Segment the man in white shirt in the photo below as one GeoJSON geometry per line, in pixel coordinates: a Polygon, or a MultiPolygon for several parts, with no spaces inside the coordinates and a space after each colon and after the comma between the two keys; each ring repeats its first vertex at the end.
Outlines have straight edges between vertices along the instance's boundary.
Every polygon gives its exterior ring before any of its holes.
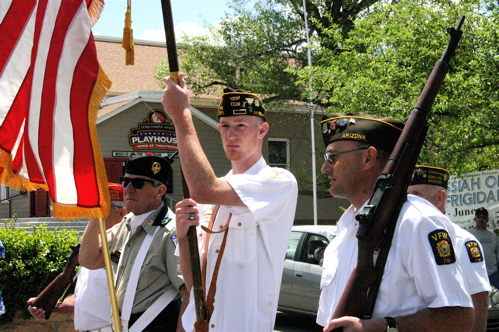
{"type": "Polygon", "coordinates": [[[401,209],[391,244],[378,294],[371,319],[362,319],[355,317],[341,317],[332,319],[339,300],[357,263],[358,241],[356,237],[359,224],[355,217],[367,203],[373,192],[378,178],[382,173],[403,128],[403,122],[388,118],[379,118],[366,114],[326,114],[322,121],[322,130],[326,151],[322,172],[327,174],[330,181],[330,195],[346,199],[352,204],[341,217],[337,225],[338,233],[325,251],[321,284],[321,293],[317,323],[325,327],[324,332],[342,327],[344,331],[467,331],[471,328],[473,317],[472,303],[462,276],[462,270],[456,261],[452,243],[454,232],[444,221],[445,217],[425,200],[411,195],[401,209]]]}
{"type": "MultiPolygon", "coordinates": [[[[463,269],[464,276],[473,301],[474,313],[474,323],[472,331],[477,332],[484,331],[487,325],[488,309],[488,295],[491,289],[488,279],[487,272],[481,246],[475,237],[469,232],[450,221],[449,218],[448,222],[454,229],[456,233],[456,239],[455,248],[459,263],[463,269]]],[[[441,212],[445,215],[446,213],[447,191],[448,181],[450,174],[447,170],[437,167],[418,165],[415,168],[411,182],[408,188],[408,193],[424,198],[441,212]]]]}
{"type": "MultiPolygon", "coordinates": [[[[192,273],[186,233],[189,227],[201,224],[205,228],[197,227],[197,233],[207,302],[214,302],[214,308],[208,308],[210,331],[272,331],[274,327],[284,260],[296,208],[297,194],[297,184],[293,175],[285,169],[268,166],[262,156],[262,145],[269,128],[265,118],[265,110],[259,97],[249,92],[225,90],[218,109],[219,126],[223,147],[232,167],[231,171],[224,177],[217,177],[204,153],[196,133],[189,108],[190,102],[184,78],[182,74],[178,85],[168,78],[162,105],[175,124],[182,168],[192,197],[177,204],[177,226],[181,268],[189,291],[192,284],[192,273]],[[221,262],[216,261],[221,256],[221,262]]],[[[193,331],[196,318],[194,298],[192,293],[189,305],[183,317],[183,326],[188,331],[193,331]]]]}
{"type": "MultiPolygon", "coordinates": [[[[105,269],[90,270],[84,267],[80,267],[77,277],[75,288],[75,294],[67,297],[54,309],[55,312],[68,313],[74,313],[74,322],[75,330],[82,331],[92,331],[109,327],[110,331],[111,316],[110,299],[107,283],[107,278],[105,269]]],[[[111,205],[109,215],[105,219],[106,229],[109,229],[122,220],[126,213],[123,200],[123,188],[121,184],[109,183],[108,187],[110,195],[111,205]]],[[[45,319],[45,312],[43,309],[29,306],[28,309],[33,316],[38,319],[45,319]]],[[[35,298],[31,298],[27,303],[32,303],[35,298]]]]}

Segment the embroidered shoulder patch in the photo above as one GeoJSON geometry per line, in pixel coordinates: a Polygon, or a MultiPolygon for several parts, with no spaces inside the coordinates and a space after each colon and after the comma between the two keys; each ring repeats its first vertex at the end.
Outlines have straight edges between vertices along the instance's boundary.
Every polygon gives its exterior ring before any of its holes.
{"type": "Polygon", "coordinates": [[[482,262],[484,259],[477,241],[469,241],[465,243],[466,250],[468,254],[471,263],[482,262]]]}
{"type": "Polygon", "coordinates": [[[456,260],[451,238],[446,230],[438,229],[428,234],[428,238],[434,254],[437,265],[443,265],[455,263],[456,260]]]}

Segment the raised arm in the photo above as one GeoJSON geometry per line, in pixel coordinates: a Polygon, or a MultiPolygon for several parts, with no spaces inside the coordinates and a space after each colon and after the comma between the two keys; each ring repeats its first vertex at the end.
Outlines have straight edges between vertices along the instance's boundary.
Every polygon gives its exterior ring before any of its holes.
{"type": "Polygon", "coordinates": [[[219,204],[228,205],[243,205],[239,197],[228,183],[224,180],[217,177],[202,148],[193,123],[192,115],[190,111],[190,100],[185,82],[184,75],[180,73],[178,86],[171,78],[164,79],[167,87],[164,93],[162,103],[165,110],[169,117],[173,120],[177,136],[177,141],[180,159],[185,179],[189,187],[190,196],[199,203],[219,204]]]}
{"type": "Polygon", "coordinates": [[[100,247],[99,234],[99,220],[96,218],[91,218],[88,223],[81,241],[79,256],[79,261],[80,265],[85,267],[89,269],[98,269],[104,267],[104,259],[103,254],[100,247]]]}

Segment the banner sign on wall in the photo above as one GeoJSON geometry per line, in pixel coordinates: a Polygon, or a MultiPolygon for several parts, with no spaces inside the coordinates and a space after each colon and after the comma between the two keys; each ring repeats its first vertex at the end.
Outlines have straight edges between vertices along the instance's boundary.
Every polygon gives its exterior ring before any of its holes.
{"type": "Polygon", "coordinates": [[[487,171],[468,173],[461,176],[451,176],[449,180],[448,189],[448,194],[446,207],[446,211],[451,220],[463,228],[468,229],[472,228],[475,224],[473,220],[475,215],[475,210],[481,207],[487,208],[489,215],[489,220],[488,227],[490,230],[499,229],[499,170],[491,170],[487,171]]]}
{"type": "Polygon", "coordinates": [[[167,150],[177,150],[177,141],[174,124],[167,120],[167,116],[163,110],[156,109],[149,112],[148,118],[143,120],[143,123],[139,123],[137,128],[132,128],[129,137],[129,144],[136,150],[164,149],[167,150]]]}

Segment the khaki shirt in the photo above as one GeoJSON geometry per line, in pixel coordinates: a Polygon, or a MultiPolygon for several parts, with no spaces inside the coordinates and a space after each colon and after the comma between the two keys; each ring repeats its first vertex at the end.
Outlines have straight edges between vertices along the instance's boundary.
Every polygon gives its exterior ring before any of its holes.
{"type": "MultiPolygon", "coordinates": [[[[175,215],[168,209],[167,217],[172,218],[165,227],[161,227],[156,234],[147,253],[141,270],[133,304],[132,313],[140,313],[144,311],[162,294],[167,290],[173,288],[178,289],[184,282],[180,270],[179,258],[174,255],[176,244],[175,215]]],[[[109,248],[112,256],[118,253],[123,256],[120,263],[125,267],[118,268],[117,264],[113,264],[115,270],[114,273],[120,272],[116,277],[116,293],[120,310],[122,306],[134,261],[147,234],[154,234],[157,226],[150,225],[159,213],[163,205],[161,205],[142,224],[137,227],[137,231],[130,237],[129,242],[125,243],[131,229],[130,224],[131,212],[126,216],[123,221],[109,230],[108,235],[109,248]]]]}

